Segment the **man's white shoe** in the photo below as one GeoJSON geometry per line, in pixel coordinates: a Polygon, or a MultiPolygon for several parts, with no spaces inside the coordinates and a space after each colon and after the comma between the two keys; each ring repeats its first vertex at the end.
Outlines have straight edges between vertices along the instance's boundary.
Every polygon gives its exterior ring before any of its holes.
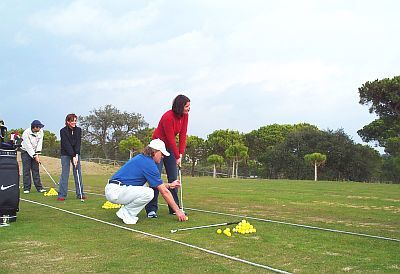
{"type": "Polygon", "coordinates": [[[116,213],[117,216],[121,219],[122,219],[125,224],[136,224],[139,218],[137,217],[132,217],[127,210],[123,207],[121,207],[116,213]]]}
{"type": "Polygon", "coordinates": [[[41,189],[37,192],[43,193],[47,191],[45,189],[41,189]]]}
{"type": "Polygon", "coordinates": [[[26,190],[22,193],[27,194],[31,193],[30,192],[29,190],[26,190]]]}

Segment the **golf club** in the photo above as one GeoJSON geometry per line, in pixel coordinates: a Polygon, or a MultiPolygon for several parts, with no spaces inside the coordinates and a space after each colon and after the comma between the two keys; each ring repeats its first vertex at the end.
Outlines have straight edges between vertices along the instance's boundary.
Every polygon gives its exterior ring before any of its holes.
{"type": "Polygon", "coordinates": [[[237,224],[241,221],[237,221],[235,222],[228,222],[215,224],[199,226],[186,228],[178,229],[174,229],[169,232],[174,233],[175,233],[179,231],[192,230],[206,228],[220,226],[236,224],[237,224]]]}
{"type": "Polygon", "coordinates": [[[181,208],[182,212],[186,213],[184,211],[183,200],[183,187],[182,180],[181,167],[182,166],[178,165],[178,170],[180,185],[181,183],[180,190],[180,200],[181,208]]]}
{"type": "Polygon", "coordinates": [[[44,165],[40,162],[40,166],[42,166],[42,167],[45,171],[56,186],[60,184],[57,183],[56,182],[47,170],[44,165]]]}
{"type": "Polygon", "coordinates": [[[76,169],[76,173],[77,177],[79,190],[80,198],[81,202],[84,202],[83,195],[82,196],[81,182],[79,174],[78,167],[74,168],[76,169]]]}

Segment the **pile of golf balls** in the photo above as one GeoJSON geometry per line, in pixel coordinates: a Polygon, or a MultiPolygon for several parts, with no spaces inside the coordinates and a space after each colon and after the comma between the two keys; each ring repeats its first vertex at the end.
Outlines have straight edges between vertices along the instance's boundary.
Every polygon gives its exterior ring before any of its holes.
{"type": "Polygon", "coordinates": [[[217,229],[217,234],[223,234],[229,237],[233,236],[232,235],[232,233],[245,234],[249,234],[254,233],[256,232],[256,228],[248,222],[245,220],[240,221],[235,227],[231,229],[229,228],[228,227],[223,230],[221,229],[217,229]]]}
{"type": "Polygon", "coordinates": [[[121,207],[121,205],[119,204],[115,204],[108,201],[107,201],[103,204],[102,208],[105,209],[116,209],[121,207]]]}
{"type": "Polygon", "coordinates": [[[51,189],[47,192],[44,192],[44,196],[57,196],[58,194],[58,192],[53,188],[49,188],[51,189]]]}
{"type": "Polygon", "coordinates": [[[243,234],[249,234],[254,233],[256,232],[256,228],[248,222],[246,220],[242,220],[241,222],[237,224],[235,228],[232,229],[233,232],[243,234]]]}

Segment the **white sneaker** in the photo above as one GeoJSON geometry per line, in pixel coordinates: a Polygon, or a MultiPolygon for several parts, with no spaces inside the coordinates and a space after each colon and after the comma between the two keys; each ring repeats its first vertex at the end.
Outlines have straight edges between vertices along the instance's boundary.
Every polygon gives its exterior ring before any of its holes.
{"type": "Polygon", "coordinates": [[[31,193],[30,192],[29,190],[26,190],[22,193],[27,194],[31,193]]]}
{"type": "Polygon", "coordinates": [[[42,193],[46,192],[46,190],[42,188],[42,190],[41,188],[38,192],[42,193]]]}
{"type": "Polygon", "coordinates": [[[148,218],[158,218],[157,213],[154,211],[150,211],[147,215],[148,218]]]}
{"type": "Polygon", "coordinates": [[[137,217],[132,217],[127,210],[123,207],[121,207],[116,213],[117,216],[121,219],[122,219],[125,224],[136,224],[139,218],[137,217]]]}

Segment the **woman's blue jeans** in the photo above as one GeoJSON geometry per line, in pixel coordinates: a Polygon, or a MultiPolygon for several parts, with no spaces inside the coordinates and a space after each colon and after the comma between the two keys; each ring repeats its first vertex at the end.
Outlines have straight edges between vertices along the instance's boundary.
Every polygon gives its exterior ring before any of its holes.
{"type": "MultiPolygon", "coordinates": [[[[170,154],[170,156],[165,156],[157,166],[161,175],[163,164],[164,166],[166,171],[168,183],[170,183],[176,180],[177,178],[177,169],[176,160],[174,155],[173,152],[168,149],[167,150],[170,154]]],[[[153,188],[154,192],[154,198],[147,204],[145,208],[147,213],[151,212],[152,211],[157,212],[158,210],[158,200],[159,192],[157,188],[153,188]]],[[[178,190],[176,189],[169,189],[177,205],[179,206],[178,190]]],[[[169,208],[169,213],[173,215],[174,212],[170,206],[168,206],[169,208]]]]}
{"type": "Polygon", "coordinates": [[[72,166],[72,171],[75,183],[75,187],[76,195],[77,198],[81,198],[80,195],[84,196],[82,177],[81,169],[80,156],[78,159],[78,163],[76,168],[73,166],[72,161],[72,157],[63,155],[62,154],[61,159],[62,172],[61,174],[58,193],[58,197],[61,198],[66,198],[68,191],[68,183],[71,164],[72,166]],[[79,175],[79,180],[78,182],[77,172],[79,175]],[[79,187],[80,184],[80,189],[79,187]]]}

